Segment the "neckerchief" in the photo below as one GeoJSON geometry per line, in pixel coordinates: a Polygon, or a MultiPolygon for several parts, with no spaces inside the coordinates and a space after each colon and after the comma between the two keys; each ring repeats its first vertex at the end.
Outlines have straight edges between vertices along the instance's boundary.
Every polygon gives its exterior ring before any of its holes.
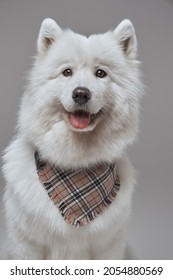
{"type": "Polygon", "coordinates": [[[77,227],[82,226],[87,224],[104,211],[112,202],[115,198],[120,187],[120,182],[117,173],[117,168],[116,163],[103,163],[95,165],[90,168],[81,168],[76,170],[70,169],[65,170],[42,160],[37,150],[35,153],[35,160],[39,179],[51,200],[58,208],[65,221],[69,224],[77,227]]]}

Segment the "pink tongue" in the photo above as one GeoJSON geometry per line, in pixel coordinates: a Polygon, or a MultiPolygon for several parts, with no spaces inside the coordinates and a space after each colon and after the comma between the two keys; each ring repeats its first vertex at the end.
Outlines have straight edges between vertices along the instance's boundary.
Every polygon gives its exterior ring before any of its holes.
{"type": "Polygon", "coordinates": [[[71,125],[76,128],[81,128],[81,129],[85,128],[89,125],[90,121],[90,114],[86,112],[81,111],[77,111],[73,113],[70,113],[69,118],[71,125]]]}

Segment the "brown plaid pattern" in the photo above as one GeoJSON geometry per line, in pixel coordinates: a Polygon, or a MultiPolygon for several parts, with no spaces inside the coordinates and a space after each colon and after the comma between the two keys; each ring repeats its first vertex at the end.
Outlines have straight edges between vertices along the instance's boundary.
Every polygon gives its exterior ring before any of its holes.
{"type": "Polygon", "coordinates": [[[43,162],[40,157],[37,151],[35,153],[35,159],[37,168],[37,172],[40,180],[48,194],[53,203],[58,207],[60,212],[63,217],[68,223],[77,227],[82,226],[90,222],[97,216],[105,209],[109,206],[116,196],[117,192],[120,188],[120,182],[118,177],[116,174],[116,163],[111,164],[103,163],[102,164],[93,166],[91,169],[65,170],[54,166],[47,162],[43,162]]]}

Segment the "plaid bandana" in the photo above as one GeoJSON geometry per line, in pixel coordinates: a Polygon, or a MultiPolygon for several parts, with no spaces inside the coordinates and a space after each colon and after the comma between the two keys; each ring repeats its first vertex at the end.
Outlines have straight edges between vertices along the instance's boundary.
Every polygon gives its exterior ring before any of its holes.
{"type": "Polygon", "coordinates": [[[70,169],[66,170],[56,167],[47,162],[42,161],[37,151],[35,153],[35,158],[39,179],[49,196],[53,203],[58,207],[61,214],[68,224],[73,225],[77,227],[85,225],[92,221],[95,217],[102,213],[112,202],[115,199],[117,192],[120,188],[120,182],[118,176],[116,173],[116,163],[111,164],[103,163],[102,164],[93,166],[91,169],[85,169],[83,168],[75,170],[70,169]]]}

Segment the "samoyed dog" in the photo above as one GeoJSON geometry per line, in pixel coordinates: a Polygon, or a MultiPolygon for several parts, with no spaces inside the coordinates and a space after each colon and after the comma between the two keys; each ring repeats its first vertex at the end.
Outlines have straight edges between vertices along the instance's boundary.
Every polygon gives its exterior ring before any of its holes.
{"type": "Polygon", "coordinates": [[[7,229],[9,258],[14,259],[121,259],[126,258],[126,226],[130,211],[132,195],[135,181],[134,170],[125,153],[125,148],[134,141],[138,126],[139,102],[142,92],[137,56],[137,42],[134,27],[128,19],[122,21],[115,30],[103,34],[93,35],[87,37],[77,34],[70,30],[62,30],[54,20],[47,18],[42,22],[37,43],[37,53],[20,106],[17,134],[5,151],[3,171],[7,183],[5,189],[4,200],[7,229]]]}

